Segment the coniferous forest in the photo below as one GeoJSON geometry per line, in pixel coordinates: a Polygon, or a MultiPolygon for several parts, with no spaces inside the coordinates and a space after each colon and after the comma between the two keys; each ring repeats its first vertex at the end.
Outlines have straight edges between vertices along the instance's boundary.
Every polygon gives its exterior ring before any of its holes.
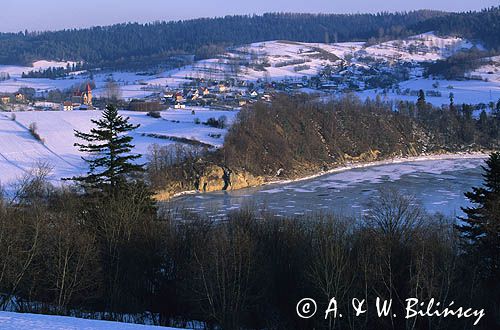
{"type": "Polygon", "coordinates": [[[454,34],[483,42],[488,49],[498,49],[500,45],[500,7],[495,7],[477,12],[451,13],[426,10],[396,13],[362,14],[307,14],[273,13],[256,16],[231,16],[145,24],[131,23],[109,26],[46,32],[28,31],[0,34],[0,63],[28,65],[39,59],[84,61],[88,67],[125,67],[139,65],[146,62],[150,64],[160,63],[168,57],[185,54],[194,54],[198,59],[210,57],[223,52],[225,47],[269,40],[288,40],[306,42],[332,42],[376,40],[403,37],[413,34],[431,31],[450,35],[454,34]]]}

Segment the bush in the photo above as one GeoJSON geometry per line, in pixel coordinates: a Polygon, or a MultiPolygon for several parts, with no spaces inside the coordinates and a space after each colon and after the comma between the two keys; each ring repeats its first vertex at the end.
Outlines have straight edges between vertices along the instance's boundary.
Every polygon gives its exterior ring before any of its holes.
{"type": "Polygon", "coordinates": [[[227,117],[223,115],[216,119],[212,117],[207,120],[204,124],[211,127],[223,129],[227,126],[227,117]]]}
{"type": "Polygon", "coordinates": [[[31,135],[37,140],[43,143],[44,143],[44,139],[40,136],[37,130],[37,124],[35,122],[31,122],[33,123],[30,123],[29,128],[28,128],[31,135]]]}
{"type": "Polygon", "coordinates": [[[158,111],[151,111],[147,113],[147,116],[149,116],[153,118],[161,118],[161,113],[158,111]]]}

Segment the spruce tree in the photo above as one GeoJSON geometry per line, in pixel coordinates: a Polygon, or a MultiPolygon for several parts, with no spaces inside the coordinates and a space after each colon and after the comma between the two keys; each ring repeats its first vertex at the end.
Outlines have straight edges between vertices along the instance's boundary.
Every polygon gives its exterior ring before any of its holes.
{"type": "Polygon", "coordinates": [[[475,187],[469,192],[464,194],[474,206],[463,208],[462,209],[466,216],[458,218],[463,222],[456,226],[464,240],[468,252],[476,257],[479,265],[479,270],[481,277],[487,281],[492,280],[497,280],[500,275],[499,262],[500,264],[500,152],[493,152],[483,167],[484,173],[484,183],[482,187],[475,187]]]}
{"type": "Polygon", "coordinates": [[[419,91],[417,102],[416,104],[418,109],[421,110],[426,106],[426,102],[425,95],[424,91],[421,88],[419,91]]]}
{"type": "Polygon", "coordinates": [[[455,112],[454,99],[454,95],[455,94],[451,93],[449,95],[450,104],[449,102],[449,110],[453,112],[454,114],[455,112]]]}
{"type": "Polygon", "coordinates": [[[130,142],[134,139],[126,133],[136,129],[141,125],[134,125],[129,123],[129,117],[123,117],[119,115],[115,106],[109,105],[103,112],[101,119],[91,121],[97,126],[91,129],[89,134],[75,130],[75,136],[88,143],[75,143],[81,152],[88,153],[90,157],[81,157],[89,164],[89,170],[87,175],[71,178],[71,180],[78,181],[88,190],[97,190],[103,192],[114,192],[121,188],[127,183],[127,179],[135,173],[144,171],[143,165],[134,163],[134,161],[142,156],[130,153],[134,147],[130,142]]]}

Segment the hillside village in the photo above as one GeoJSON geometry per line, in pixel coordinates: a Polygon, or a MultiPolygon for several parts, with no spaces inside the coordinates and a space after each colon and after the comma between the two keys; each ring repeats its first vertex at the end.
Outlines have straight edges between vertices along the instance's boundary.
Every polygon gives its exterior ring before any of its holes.
{"type": "Polygon", "coordinates": [[[363,42],[356,42],[329,44],[313,44],[284,41],[262,42],[230,49],[217,58],[192,62],[181,67],[159,72],[118,72],[82,71],[70,72],[63,78],[26,78],[25,70],[51,70],[53,64],[70,67],[67,62],[46,64],[45,68],[16,68],[0,66],[0,76],[5,78],[0,82],[0,101],[2,110],[88,110],[102,107],[110,96],[116,98],[122,108],[139,111],[160,110],[170,108],[180,110],[195,106],[210,107],[220,109],[234,109],[259,101],[270,102],[276,93],[296,94],[301,93],[316,94],[321,97],[336,96],[348,93],[355,93],[361,96],[374,98],[378,95],[386,99],[397,100],[415,100],[420,88],[424,90],[429,102],[439,105],[446,103],[450,93],[454,93],[457,102],[478,103],[473,96],[477,93],[489,93],[488,101],[496,101],[500,96],[500,58],[483,59],[484,64],[474,72],[468,72],[456,81],[471,81],[470,86],[478,85],[477,89],[468,90],[462,101],[462,93],[453,90],[454,81],[448,83],[440,77],[427,77],[425,72],[427,64],[448,58],[461,51],[483,50],[481,45],[457,37],[439,37],[430,32],[405,39],[371,44],[363,42]]]}

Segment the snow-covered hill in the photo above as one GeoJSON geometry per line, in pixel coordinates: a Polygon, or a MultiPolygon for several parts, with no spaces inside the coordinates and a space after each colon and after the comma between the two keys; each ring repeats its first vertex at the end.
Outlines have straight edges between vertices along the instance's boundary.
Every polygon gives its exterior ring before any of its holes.
{"type": "MultiPolygon", "coordinates": [[[[474,46],[481,48],[481,45],[476,45],[465,39],[454,37],[441,37],[429,32],[404,39],[372,44],[360,42],[334,43],[330,44],[283,41],[270,41],[235,47],[219,57],[195,62],[191,65],[147,76],[129,72],[116,72],[98,73],[93,76],[97,87],[95,91],[96,96],[102,95],[106,81],[110,78],[115,79],[121,86],[124,98],[139,98],[148,96],[166,87],[178,87],[185,83],[198,78],[219,80],[230,78],[252,82],[262,79],[277,81],[284,80],[296,80],[317,75],[327,66],[360,67],[370,66],[370,62],[379,61],[392,65],[396,62],[405,62],[418,63],[446,58],[462,49],[469,49],[474,46]]],[[[20,78],[21,72],[54,66],[66,66],[69,62],[57,62],[37,61],[33,68],[6,66],[0,66],[0,72],[10,73],[11,79],[0,82],[0,92],[15,93],[20,87],[31,87],[40,92],[56,89],[65,90],[82,83],[89,77],[86,73],[73,74],[66,78],[56,79],[46,79],[20,78]]]]}
{"type": "MultiPolygon", "coordinates": [[[[461,50],[471,49],[475,45],[469,41],[458,37],[440,37],[431,32],[410,37],[407,39],[390,41],[365,47],[359,51],[366,52],[366,55],[385,60],[398,61],[417,62],[434,61],[446,58],[461,50]]],[[[481,47],[479,44],[475,46],[481,47]]]]}
{"type": "Polygon", "coordinates": [[[0,311],[0,329],[5,330],[123,330],[174,330],[174,328],[141,325],[104,321],[91,320],[69,317],[32,314],[25,314],[0,311]]]}

